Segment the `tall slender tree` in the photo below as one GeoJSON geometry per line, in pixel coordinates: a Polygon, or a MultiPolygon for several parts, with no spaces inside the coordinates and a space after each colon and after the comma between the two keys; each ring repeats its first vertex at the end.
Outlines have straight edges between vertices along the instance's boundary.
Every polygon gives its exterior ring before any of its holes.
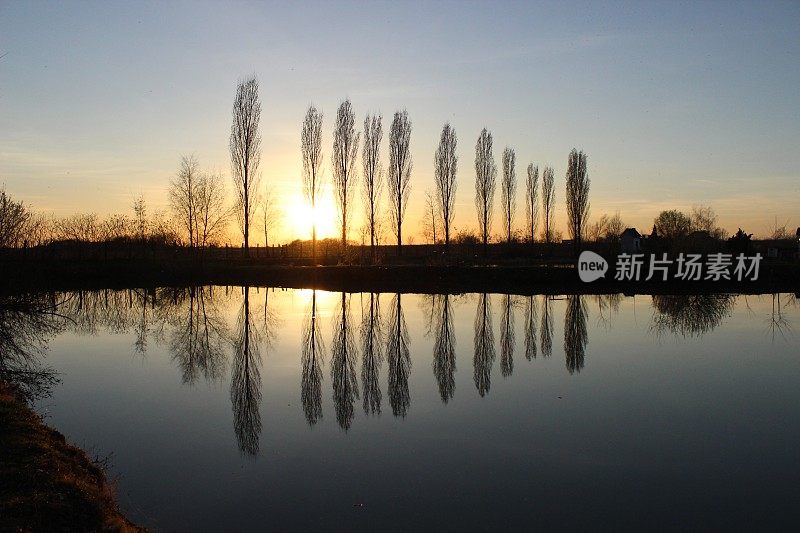
{"type": "Polygon", "coordinates": [[[406,110],[395,112],[390,132],[390,155],[388,179],[388,185],[391,208],[391,219],[398,246],[398,255],[402,255],[402,225],[410,192],[410,181],[412,166],[412,159],[410,149],[410,141],[412,126],[406,110]]]}
{"type": "Polygon", "coordinates": [[[449,249],[451,227],[454,214],[455,196],[457,188],[456,178],[457,164],[457,157],[455,153],[457,144],[456,132],[448,122],[443,127],[439,145],[436,151],[434,160],[436,188],[436,196],[444,233],[445,249],[449,249]]]}
{"type": "Polygon", "coordinates": [[[232,176],[237,192],[237,203],[239,219],[244,239],[245,256],[249,256],[249,230],[252,217],[256,209],[258,184],[259,180],[258,171],[261,153],[261,137],[259,131],[259,125],[261,113],[261,106],[258,93],[259,86],[257,79],[253,77],[239,83],[237,90],[232,112],[233,118],[229,145],[231,158],[232,176]]]}
{"type": "Polygon", "coordinates": [[[382,118],[380,113],[366,116],[364,123],[364,142],[362,152],[362,160],[364,177],[363,198],[366,211],[366,217],[370,241],[371,259],[375,259],[375,247],[377,243],[377,228],[380,199],[383,183],[383,172],[380,161],[380,146],[383,134],[382,127],[382,118]]]}
{"type": "Polygon", "coordinates": [[[301,154],[303,162],[303,187],[305,196],[311,205],[312,215],[312,259],[316,263],[316,201],[319,196],[322,184],[321,166],[323,157],[321,147],[322,114],[312,104],[308,109],[303,122],[301,136],[301,154]]]}
{"type": "Polygon", "coordinates": [[[517,183],[515,161],[515,152],[513,149],[506,147],[503,153],[503,175],[501,187],[501,191],[503,206],[504,223],[507,243],[511,243],[513,236],[513,220],[516,209],[516,193],[517,183]]]}
{"type": "Polygon", "coordinates": [[[484,251],[484,257],[488,252],[488,241],[491,228],[497,169],[492,153],[493,138],[490,132],[483,128],[476,144],[475,168],[476,172],[476,194],[475,199],[484,251]]]}
{"type": "Polygon", "coordinates": [[[589,192],[590,182],[587,172],[587,157],[583,152],[573,149],[569,154],[566,178],[566,198],[569,232],[574,244],[575,254],[579,251],[584,233],[589,210],[589,192]]]}
{"type": "Polygon", "coordinates": [[[535,240],[539,206],[538,203],[538,191],[539,169],[531,163],[527,166],[526,195],[525,199],[526,205],[526,210],[528,237],[532,244],[535,240]]]}
{"type": "Polygon", "coordinates": [[[346,99],[341,103],[337,112],[332,152],[333,182],[339,214],[343,249],[347,246],[348,226],[352,213],[351,197],[356,178],[356,166],[355,162],[361,134],[355,132],[355,117],[350,100],[346,99]]]}
{"type": "Polygon", "coordinates": [[[542,200],[543,222],[543,236],[546,243],[550,244],[553,239],[553,234],[552,221],[554,210],[555,193],[554,170],[548,166],[544,168],[542,175],[542,200]]]}

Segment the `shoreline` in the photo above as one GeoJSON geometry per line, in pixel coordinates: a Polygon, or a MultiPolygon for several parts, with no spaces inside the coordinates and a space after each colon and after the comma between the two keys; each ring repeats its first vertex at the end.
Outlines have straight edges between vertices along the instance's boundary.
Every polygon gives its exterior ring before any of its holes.
{"type": "Polygon", "coordinates": [[[0,447],[3,451],[3,460],[0,464],[0,477],[4,481],[0,496],[0,529],[19,531],[63,530],[136,532],[145,530],[130,522],[118,509],[113,486],[107,479],[102,467],[90,459],[86,452],[68,442],[62,434],[46,425],[41,417],[20,396],[13,386],[0,381],[0,447]]]}
{"type": "Polygon", "coordinates": [[[330,266],[310,266],[265,264],[257,259],[198,261],[176,260],[172,261],[140,259],[129,261],[115,259],[106,261],[88,260],[66,260],[49,262],[5,261],[0,264],[0,293],[43,292],[66,290],[84,290],[141,287],[215,285],[242,286],[259,286],[353,292],[449,293],[556,294],[606,294],[611,293],[648,294],[727,293],[756,294],[783,292],[800,293],[800,263],[784,261],[763,263],[758,281],[655,281],[621,282],[603,278],[590,283],[580,282],[574,264],[559,263],[532,265],[438,265],[410,264],[379,266],[346,265],[330,266]]]}

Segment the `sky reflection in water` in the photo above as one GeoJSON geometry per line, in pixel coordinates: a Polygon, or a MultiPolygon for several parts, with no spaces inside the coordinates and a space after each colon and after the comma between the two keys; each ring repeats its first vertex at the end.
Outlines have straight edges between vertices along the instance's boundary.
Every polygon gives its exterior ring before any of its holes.
{"type": "Polygon", "coordinates": [[[800,359],[795,331],[800,308],[794,295],[732,296],[561,296],[341,294],[306,290],[206,287],[202,288],[87,292],[34,297],[36,305],[58,309],[43,322],[19,326],[19,316],[4,310],[0,323],[48,342],[27,363],[53,367],[62,381],[37,405],[51,423],[75,443],[99,455],[111,454],[122,506],[132,519],[156,529],[241,529],[317,527],[519,527],[776,526],[789,519],[800,477],[795,446],[800,436],[800,359]]]}

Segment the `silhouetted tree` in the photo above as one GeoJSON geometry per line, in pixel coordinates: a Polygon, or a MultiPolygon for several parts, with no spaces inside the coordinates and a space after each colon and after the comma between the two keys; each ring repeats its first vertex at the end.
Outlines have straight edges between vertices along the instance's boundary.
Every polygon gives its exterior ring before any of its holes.
{"type": "Polygon", "coordinates": [[[443,127],[438,148],[435,154],[434,162],[436,189],[436,197],[444,233],[445,249],[449,248],[451,228],[454,215],[455,196],[457,188],[456,178],[457,164],[457,158],[456,154],[457,140],[456,132],[448,122],[443,127]]]}
{"type": "Polygon", "coordinates": [[[380,295],[375,293],[370,293],[368,310],[363,316],[361,329],[362,349],[362,368],[361,372],[363,391],[363,407],[366,414],[381,414],[381,392],[379,384],[379,372],[382,361],[382,351],[381,342],[383,326],[381,316],[379,299],[380,295]]]}
{"type": "Polygon", "coordinates": [[[567,370],[572,374],[577,371],[578,373],[584,367],[585,349],[588,342],[588,336],[586,322],[586,308],[582,295],[568,295],[565,317],[564,332],[564,346],[567,370]]]}
{"type": "Polygon", "coordinates": [[[239,82],[233,108],[233,120],[229,144],[231,159],[232,175],[237,194],[236,199],[241,230],[243,234],[245,255],[249,255],[249,229],[253,214],[255,212],[259,178],[258,171],[261,154],[261,137],[258,131],[261,113],[261,106],[258,94],[259,85],[255,77],[239,82]]]}
{"type": "Polygon", "coordinates": [[[513,301],[511,295],[505,295],[503,299],[503,312],[501,320],[501,333],[500,337],[501,355],[501,361],[500,363],[502,375],[507,377],[512,375],[514,366],[513,359],[513,355],[515,347],[515,337],[513,305],[513,301]]]}
{"type": "Polygon", "coordinates": [[[528,236],[531,243],[535,242],[536,236],[536,228],[538,217],[538,211],[539,207],[538,200],[538,191],[539,169],[531,163],[527,168],[526,191],[525,199],[528,236]]]}
{"type": "Polygon", "coordinates": [[[394,298],[391,305],[392,310],[387,326],[389,330],[387,339],[388,389],[389,400],[394,416],[406,417],[410,404],[410,397],[408,383],[411,368],[410,347],[410,341],[406,323],[403,314],[401,300],[401,294],[397,293],[394,298]]]}
{"type": "Polygon", "coordinates": [[[355,162],[358,151],[358,146],[361,135],[355,132],[355,116],[350,101],[347,99],[341,103],[337,112],[332,152],[333,180],[336,201],[339,213],[343,248],[347,246],[348,226],[352,213],[351,197],[356,178],[355,162]]]}
{"type": "Polygon", "coordinates": [[[504,151],[502,163],[503,167],[503,174],[501,186],[501,194],[503,206],[504,226],[507,244],[511,242],[513,237],[513,233],[512,228],[514,215],[516,210],[516,191],[517,183],[515,161],[515,153],[513,149],[507,147],[504,151]]]}
{"type": "Polygon", "coordinates": [[[324,346],[317,316],[316,297],[316,290],[313,290],[308,312],[303,324],[301,364],[302,362],[301,389],[301,401],[306,419],[309,425],[314,425],[322,416],[321,400],[322,396],[321,390],[322,378],[321,363],[324,358],[324,346]]]}
{"type": "Polygon", "coordinates": [[[237,331],[233,346],[233,363],[231,387],[231,396],[234,418],[234,430],[240,450],[245,454],[254,455],[258,454],[260,433],[262,428],[259,409],[262,396],[260,368],[261,363],[260,348],[260,333],[250,312],[249,287],[243,287],[244,295],[237,322],[237,331]]]}
{"type": "Polygon", "coordinates": [[[527,297],[526,297],[525,320],[525,355],[527,360],[529,361],[537,356],[536,335],[536,331],[537,309],[535,297],[532,295],[527,297]]]}
{"type": "Polygon", "coordinates": [[[316,264],[316,201],[319,196],[322,184],[322,175],[321,171],[322,159],[321,143],[322,115],[312,104],[308,109],[303,122],[301,137],[301,152],[303,163],[303,187],[306,198],[311,203],[312,217],[312,259],[316,264]]]}
{"type": "Polygon", "coordinates": [[[436,332],[433,353],[433,371],[437,381],[442,402],[446,404],[453,397],[455,388],[456,354],[455,350],[456,342],[454,333],[452,304],[449,295],[445,294],[442,298],[438,320],[436,324],[436,332]]]}
{"type": "Polygon", "coordinates": [[[712,237],[716,239],[721,239],[725,238],[725,230],[717,225],[718,217],[713,209],[708,206],[693,206],[691,216],[691,231],[703,231],[708,233],[712,237]]]}
{"type": "Polygon", "coordinates": [[[185,230],[190,248],[197,244],[197,227],[198,217],[196,211],[196,206],[198,198],[198,182],[200,178],[200,169],[198,159],[193,155],[182,155],[177,175],[170,181],[169,192],[169,201],[172,212],[181,227],[185,230]]]}
{"type": "Polygon", "coordinates": [[[549,244],[553,241],[553,230],[552,226],[554,210],[555,194],[554,171],[550,166],[544,168],[542,175],[542,204],[543,226],[543,237],[545,242],[549,244]]]}
{"type": "MultiPolygon", "coordinates": [[[[727,240],[728,247],[731,252],[737,254],[747,254],[751,252],[752,242],[751,244],[752,235],[745,232],[739,227],[735,235],[727,240]]],[[[798,228],[798,239],[800,239],[800,228],[798,228]]]]}
{"type": "Polygon", "coordinates": [[[485,127],[480,134],[476,146],[475,168],[476,172],[476,194],[475,199],[478,216],[479,230],[482,237],[484,256],[488,254],[488,241],[491,230],[494,196],[496,184],[496,175],[497,171],[492,152],[492,136],[485,127]]]}
{"type": "Polygon", "coordinates": [[[691,229],[691,221],[688,216],[676,210],[665,210],[660,213],[654,221],[654,230],[660,237],[670,239],[677,239],[686,236],[691,229]]]}
{"type": "Polygon", "coordinates": [[[412,167],[412,159],[410,149],[410,140],[412,128],[407,111],[395,112],[390,132],[390,156],[388,178],[388,188],[390,200],[390,212],[392,227],[398,243],[398,254],[402,254],[402,224],[406,209],[410,192],[410,179],[412,167]]]}
{"type": "Polygon", "coordinates": [[[566,198],[569,232],[574,244],[574,249],[576,253],[580,250],[580,246],[584,235],[586,222],[589,210],[589,192],[590,182],[587,172],[587,159],[585,153],[573,149],[570,153],[568,160],[566,179],[566,198]]]}
{"type": "Polygon", "coordinates": [[[31,215],[27,208],[20,202],[16,202],[6,192],[4,188],[0,188],[0,248],[13,247],[17,247],[24,243],[27,238],[26,227],[31,215]]]}
{"type": "Polygon", "coordinates": [[[337,421],[340,427],[346,431],[351,427],[354,414],[354,402],[359,396],[355,367],[355,361],[357,349],[353,333],[353,325],[347,295],[343,292],[341,296],[341,301],[335,319],[332,346],[331,374],[333,390],[333,400],[337,421]]]}
{"type": "Polygon", "coordinates": [[[589,226],[586,233],[587,240],[597,242],[605,240],[608,241],[617,241],[626,227],[620,216],[618,210],[611,218],[605,213],[594,223],[589,226]]]}
{"type": "Polygon", "coordinates": [[[380,161],[380,145],[382,141],[382,117],[379,113],[366,116],[364,123],[364,142],[362,152],[362,159],[364,178],[363,199],[366,210],[367,225],[370,241],[371,260],[375,260],[375,247],[377,243],[378,223],[380,204],[380,198],[383,185],[383,172],[380,161]]]}
{"type": "Polygon", "coordinates": [[[484,293],[480,295],[474,324],[474,381],[481,398],[489,393],[491,382],[491,370],[495,357],[495,350],[490,296],[484,293]]]}
{"type": "Polygon", "coordinates": [[[226,205],[227,195],[222,175],[216,172],[201,174],[196,189],[195,207],[197,238],[196,243],[203,247],[216,243],[225,235],[231,212],[226,205]]]}

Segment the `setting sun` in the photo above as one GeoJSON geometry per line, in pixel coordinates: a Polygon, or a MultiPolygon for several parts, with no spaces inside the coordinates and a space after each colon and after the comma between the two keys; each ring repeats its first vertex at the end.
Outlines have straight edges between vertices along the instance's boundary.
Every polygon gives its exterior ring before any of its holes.
{"type": "Polygon", "coordinates": [[[328,190],[323,189],[321,196],[317,203],[315,210],[302,195],[296,195],[285,209],[284,217],[287,228],[297,239],[311,239],[312,229],[312,224],[316,223],[317,238],[322,239],[338,236],[337,225],[338,216],[328,190]]]}

